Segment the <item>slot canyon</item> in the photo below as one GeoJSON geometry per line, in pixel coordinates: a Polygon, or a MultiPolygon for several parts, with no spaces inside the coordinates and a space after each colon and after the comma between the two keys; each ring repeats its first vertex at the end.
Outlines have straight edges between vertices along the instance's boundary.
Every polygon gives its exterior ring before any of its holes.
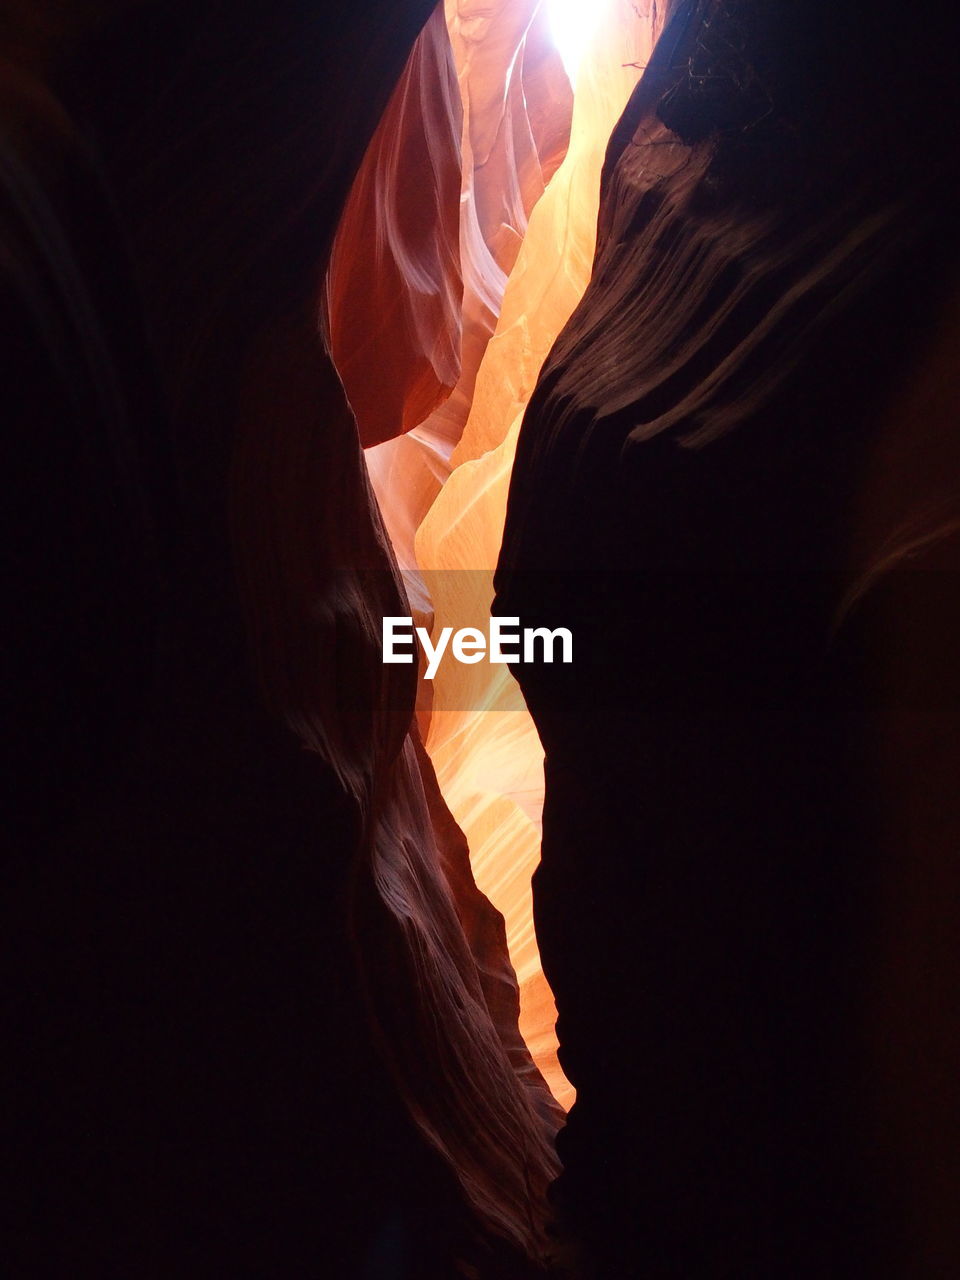
{"type": "Polygon", "coordinates": [[[8,1276],[475,1280],[932,1280],[960,1274],[960,449],[957,107],[960,17],[929,1],[764,0],[360,0],[343,7],[301,0],[0,0],[0,306],[4,376],[2,581],[6,888],[3,1097],[8,1276]],[[570,636],[562,661],[441,657],[431,646],[493,617],[570,636]],[[409,662],[386,655],[384,627],[400,618],[429,638],[409,662]]]}

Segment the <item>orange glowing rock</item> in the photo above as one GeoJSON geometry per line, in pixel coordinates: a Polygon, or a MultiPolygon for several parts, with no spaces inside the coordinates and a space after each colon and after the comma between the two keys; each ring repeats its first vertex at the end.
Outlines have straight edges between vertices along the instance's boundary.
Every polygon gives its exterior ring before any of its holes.
{"type": "MultiPolygon", "coordinates": [[[[367,451],[368,470],[419,623],[435,627],[485,624],[493,597],[492,578],[500,547],[508,488],[520,422],[543,361],[588,283],[594,250],[601,170],[606,144],[652,46],[655,9],[625,0],[604,0],[582,51],[575,98],[550,37],[546,8],[532,0],[505,0],[481,5],[475,0],[450,0],[445,13],[464,105],[459,246],[464,288],[458,324],[462,333],[462,371],[451,396],[410,430],[367,451]]],[[[420,727],[445,801],[467,839],[476,883],[505,918],[507,941],[520,986],[520,1030],[557,1100],[568,1107],[574,1095],[556,1060],[555,1007],[539,958],[532,921],[531,876],[538,862],[543,794],[542,748],[508,668],[447,664],[420,701],[420,727]]]]}
{"type": "MultiPolygon", "coordinates": [[[[447,17],[463,102],[460,214],[460,266],[463,278],[461,373],[451,396],[406,434],[389,439],[366,453],[370,475],[400,567],[415,570],[414,534],[450,472],[449,460],[470,412],[477,371],[497,323],[507,278],[503,265],[514,261],[532,209],[566,151],[573,97],[558,54],[549,39],[540,9],[531,19],[531,5],[523,6],[524,22],[511,21],[508,40],[499,33],[499,24],[509,18],[515,7],[502,4],[493,14],[468,2],[448,5],[447,17]],[[474,151],[473,137],[479,138],[479,151],[474,151]]],[[[376,194],[368,188],[367,201],[376,194]]]]}
{"type": "MultiPolygon", "coordinates": [[[[601,166],[608,138],[637,80],[652,43],[652,15],[640,16],[635,5],[619,0],[606,8],[579,71],[569,146],[565,158],[535,208],[505,290],[498,325],[479,369],[469,419],[451,458],[451,476],[416,533],[416,563],[429,572],[437,628],[491,607],[492,573],[499,552],[507,494],[520,421],[542,363],[587,285],[594,250],[601,166]],[[471,606],[445,595],[465,579],[476,597],[471,606]],[[474,574],[450,574],[451,570],[481,570],[474,574]]],[[[517,700],[512,676],[502,669],[453,667],[442,673],[426,742],[445,797],[468,839],[477,882],[506,917],[508,943],[521,987],[521,1028],[536,1061],[559,1101],[568,1107],[574,1095],[556,1060],[555,1009],[539,960],[532,924],[530,881],[538,861],[543,790],[541,746],[531,720],[517,700]]]]}
{"type": "Polygon", "coordinates": [[[339,225],[326,280],[326,316],[330,348],[355,415],[363,445],[373,445],[417,426],[448,396],[460,375],[460,340],[463,284],[459,259],[460,140],[461,104],[442,11],[437,9],[422,31],[364,158],[339,225]],[[409,181],[408,174],[431,174],[431,184],[409,181]]]}

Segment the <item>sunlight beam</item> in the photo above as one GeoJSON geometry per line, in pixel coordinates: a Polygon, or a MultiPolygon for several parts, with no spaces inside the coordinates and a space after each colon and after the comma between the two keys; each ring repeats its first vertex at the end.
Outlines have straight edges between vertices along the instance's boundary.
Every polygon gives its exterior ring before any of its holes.
{"type": "Polygon", "coordinates": [[[609,0],[545,0],[552,37],[572,86],[576,86],[577,75],[581,61],[591,42],[592,38],[609,0]]]}

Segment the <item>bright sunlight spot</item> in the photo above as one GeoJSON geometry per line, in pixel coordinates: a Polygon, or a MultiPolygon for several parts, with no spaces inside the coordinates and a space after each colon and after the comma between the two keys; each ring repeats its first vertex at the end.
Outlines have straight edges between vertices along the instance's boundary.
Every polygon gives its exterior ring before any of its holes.
{"type": "Polygon", "coordinates": [[[571,84],[575,86],[579,65],[609,0],[545,0],[553,39],[562,60],[571,84]]]}

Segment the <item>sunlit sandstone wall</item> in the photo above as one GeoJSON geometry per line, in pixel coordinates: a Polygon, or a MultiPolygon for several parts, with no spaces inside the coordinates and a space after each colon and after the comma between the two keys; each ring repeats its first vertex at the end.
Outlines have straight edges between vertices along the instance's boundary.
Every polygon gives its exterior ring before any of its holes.
{"type": "MultiPolygon", "coordinates": [[[[474,0],[462,0],[446,8],[446,23],[463,105],[463,131],[457,161],[461,184],[459,246],[462,283],[460,373],[451,395],[409,431],[396,420],[379,447],[367,450],[367,462],[377,496],[401,568],[416,569],[413,545],[416,530],[449,474],[451,453],[461,436],[470,409],[478,368],[499,316],[508,271],[516,259],[530,213],[563,156],[568,139],[572,98],[570,86],[536,1],[503,0],[497,5],[480,5],[474,0]]],[[[408,291],[424,294],[423,266],[405,274],[408,291]]],[[[409,181],[406,190],[429,207],[432,198],[419,181],[409,181]]],[[[366,347],[366,365],[383,356],[390,363],[389,342],[383,342],[376,350],[366,347]]]]}
{"type": "MultiPolygon", "coordinates": [[[[588,280],[594,247],[600,172],[607,140],[635,84],[651,43],[651,16],[624,0],[608,3],[578,72],[568,153],[535,208],[507,283],[496,329],[480,367],[468,421],[450,460],[451,475],[416,533],[416,562],[425,570],[480,570],[472,574],[430,573],[436,627],[488,612],[492,594],[492,570],[499,552],[508,485],[520,420],[544,358],[581,296],[588,280]]],[[[468,838],[477,882],[506,917],[508,941],[521,988],[521,1030],[557,1098],[568,1106],[573,1093],[557,1063],[553,1000],[542,971],[533,929],[530,880],[539,858],[540,818],[543,795],[542,750],[531,719],[518,704],[512,677],[506,670],[445,664],[437,678],[427,743],[445,798],[468,838]]]]}
{"type": "MultiPolygon", "coordinates": [[[[435,628],[481,620],[488,615],[517,431],[541,364],[587,285],[594,248],[600,172],[607,142],[653,43],[654,6],[606,0],[583,52],[574,95],[551,37],[547,6],[534,0],[504,0],[492,5],[462,0],[446,4],[445,15],[463,110],[458,261],[450,249],[449,201],[436,198],[450,178],[449,77],[437,48],[438,14],[421,39],[420,67],[407,69],[421,102],[407,88],[392,100],[341,225],[327,289],[332,345],[350,353],[339,368],[359,420],[370,476],[415,613],[435,628]],[[436,407],[412,427],[409,414],[432,398],[436,407]],[[460,324],[459,375],[449,338],[460,324]],[[401,156],[419,176],[404,187],[401,156]],[[431,100],[427,83],[432,66],[438,79],[431,100]],[[389,283],[375,279],[379,263],[389,283]]],[[[432,688],[422,691],[420,726],[446,802],[467,839],[477,883],[505,917],[509,950],[520,984],[522,1033],[558,1101],[569,1106],[573,1094],[557,1062],[554,1002],[542,972],[532,921],[530,878],[539,858],[543,750],[509,673],[447,663],[432,688]]]]}
{"type": "MultiPolygon", "coordinates": [[[[333,682],[324,695],[333,710],[320,731],[340,730],[329,754],[360,802],[370,877],[357,879],[351,928],[382,1053],[418,1129],[449,1167],[476,1222],[521,1255],[540,1259],[547,1248],[545,1190],[557,1171],[551,1140],[561,1115],[518,1030],[519,994],[501,915],[475,886],[466,841],[444,803],[414,720],[416,671],[381,664],[379,619],[407,608],[394,558],[406,559],[395,526],[392,550],[373,500],[360,444],[390,439],[446,395],[458,373],[461,273],[459,240],[461,100],[442,8],[424,26],[370,142],[337,231],[319,319],[329,349],[337,356],[338,390],[344,411],[343,456],[312,457],[309,444],[287,451],[291,477],[306,505],[282,504],[279,515],[297,535],[308,528],[339,571],[316,599],[333,649],[305,655],[309,674],[333,682]],[[355,481],[371,521],[352,520],[349,500],[355,481]],[[325,506],[316,499],[328,490],[336,498],[325,506]]],[[[289,442],[289,427],[279,421],[277,387],[291,394],[290,376],[281,367],[271,372],[271,430],[289,442]]],[[[256,436],[244,470],[251,483],[274,489],[266,457],[256,436]]],[[[308,388],[296,396],[332,425],[331,395],[308,388]]],[[[303,537],[274,538],[258,522],[249,536],[298,550],[303,537]]],[[[271,590],[291,570],[281,563],[261,586],[271,590]]],[[[277,611],[268,604],[257,616],[273,620],[277,611]]],[[[416,484],[406,495],[415,508],[416,484]]]]}

